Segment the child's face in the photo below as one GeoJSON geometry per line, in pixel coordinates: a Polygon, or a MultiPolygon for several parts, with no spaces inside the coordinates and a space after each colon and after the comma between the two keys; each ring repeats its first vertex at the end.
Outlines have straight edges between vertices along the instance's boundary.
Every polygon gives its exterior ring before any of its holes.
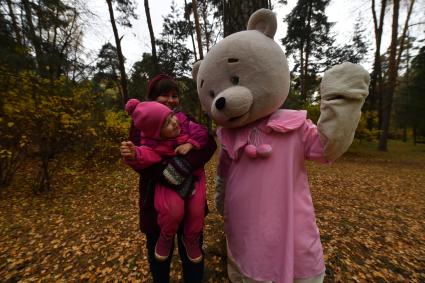
{"type": "Polygon", "coordinates": [[[162,127],[161,130],[160,134],[162,138],[167,139],[176,138],[180,133],[180,127],[179,122],[177,118],[174,114],[170,114],[167,118],[162,127]]]}

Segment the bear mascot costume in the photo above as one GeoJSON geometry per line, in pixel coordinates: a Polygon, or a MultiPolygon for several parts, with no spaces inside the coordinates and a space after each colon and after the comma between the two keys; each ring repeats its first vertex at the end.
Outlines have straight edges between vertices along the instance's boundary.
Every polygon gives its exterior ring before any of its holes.
{"type": "Polygon", "coordinates": [[[287,61],[282,49],[273,39],[277,28],[276,16],[272,11],[262,8],[251,15],[246,30],[231,35],[218,42],[206,55],[204,60],[196,62],[192,71],[202,107],[219,127],[217,134],[222,146],[217,170],[216,203],[217,209],[224,217],[224,227],[227,239],[228,272],[231,282],[323,282],[325,271],[323,252],[308,183],[305,160],[311,160],[323,163],[331,163],[345,152],[352,142],[361,114],[361,108],[368,93],[369,73],[359,65],[347,63],[334,66],[324,74],[320,87],[320,117],[316,126],[307,117],[306,111],[280,109],[288,94],[290,85],[290,75],[287,61]]]}

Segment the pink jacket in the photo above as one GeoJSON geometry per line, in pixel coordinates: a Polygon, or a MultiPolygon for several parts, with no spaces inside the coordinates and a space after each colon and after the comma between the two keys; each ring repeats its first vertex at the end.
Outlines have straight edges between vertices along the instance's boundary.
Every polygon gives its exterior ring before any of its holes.
{"type": "Polygon", "coordinates": [[[178,112],[175,114],[179,121],[181,129],[181,134],[174,140],[159,140],[142,137],[140,141],[141,146],[136,147],[136,160],[126,160],[124,161],[135,170],[140,170],[149,167],[154,164],[161,162],[163,157],[175,156],[174,149],[176,146],[187,142],[192,144],[196,149],[203,148],[206,144],[208,140],[208,132],[206,128],[201,125],[196,123],[191,120],[182,112],[178,112]]]}
{"type": "Polygon", "coordinates": [[[272,115],[241,128],[231,129],[221,128],[218,132],[222,145],[218,174],[225,179],[225,193],[224,208],[225,230],[231,255],[234,257],[239,268],[245,275],[257,280],[270,280],[281,283],[293,282],[293,278],[308,278],[323,273],[325,268],[321,243],[308,183],[305,160],[312,160],[326,163],[316,127],[311,121],[306,119],[306,111],[279,110],[272,115]],[[268,157],[249,158],[243,151],[254,128],[262,143],[272,146],[272,154],[268,157]]]}

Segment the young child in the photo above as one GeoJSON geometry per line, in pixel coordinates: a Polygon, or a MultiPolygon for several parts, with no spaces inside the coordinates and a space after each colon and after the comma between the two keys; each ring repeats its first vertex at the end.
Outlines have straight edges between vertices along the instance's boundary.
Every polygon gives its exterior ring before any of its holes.
{"type": "MultiPolygon", "coordinates": [[[[132,158],[125,158],[126,163],[136,170],[146,168],[161,161],[165,158],[180,154],[184,155],[194,148],[199,149],[206,145],[208,134],[206,129],[190,120],[183,114],[175,115],[173,111],[163,104],[153,101],[141,102],[136,99],[130,99],[126,106],[126,111],[131,115],[134,124],[141,132],[141,146],[136,147],[130,142],[126,143],[133,153],[132,158]]],[[[206,191],[206,186],[204,169],[202,168],[194,172],[195,179],[193,192],[183,198],[176,190],[157,183],[154,194],[154,205],[158,215],[158,224],[161,231],[155,247],[155,258],[160,261],[166,260],[169,256],[174,237],[182,220],[184,219],[183,241],[189,260],[196,263],[202,261],[202,253],[199,242],[199,238],[203,228],[206,191]]],[[[171,184],[179,185],[182,181],[177,178],[179,174],[170,173],[166,177],[171,184]]]]}

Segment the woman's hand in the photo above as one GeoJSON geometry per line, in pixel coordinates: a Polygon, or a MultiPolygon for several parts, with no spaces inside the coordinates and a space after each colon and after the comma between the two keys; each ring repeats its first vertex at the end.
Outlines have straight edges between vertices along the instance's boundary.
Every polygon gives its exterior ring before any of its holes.
{"type": "Polygon", "coordinates": [[[180,145],[175,148],[175,152],[178,154],[185,155],[193,148],[193,145],[189,143],[185,143],[185,144],[180,145]]]}
{"type": "Polygon", "coordinates": [[[128,159],[135,159],[136,157],[136,152],[135,145],[130,141],[123,141],[125,142],[121,142],[120,148],[120,152],[122,157],[128,159]]]}

